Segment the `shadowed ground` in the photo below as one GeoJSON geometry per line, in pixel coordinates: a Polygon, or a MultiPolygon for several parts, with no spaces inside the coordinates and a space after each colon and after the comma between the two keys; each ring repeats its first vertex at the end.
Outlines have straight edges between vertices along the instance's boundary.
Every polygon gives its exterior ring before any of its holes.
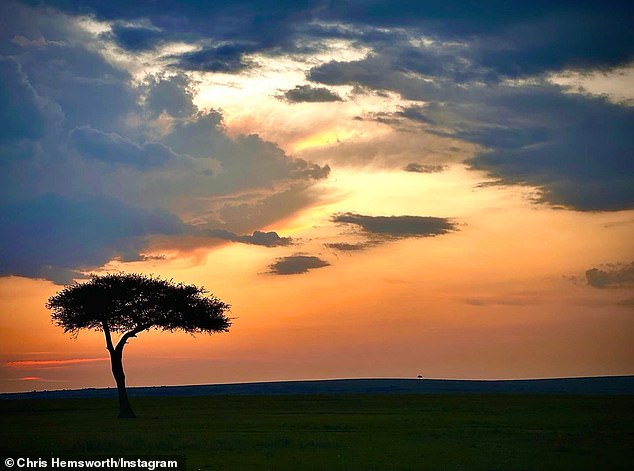
{"type": "Polygon", "coordinates": [[[484,395],[329,394],[311,395],[177,397],[137,397],[132,401],[139,418],[134,420],[116,420],[116,399],[0,400],[2,423],[0,452],[8,456],[21,454],[54,456],[64,453],[91,455],[104,454],[185,454],[188,469],[249,470],[419,470],[423,469],[516,470],[554,469],[562,470],[629,469],[633,460],[634,410],[633,396],[593,396],[488,394],[484,395]]]}

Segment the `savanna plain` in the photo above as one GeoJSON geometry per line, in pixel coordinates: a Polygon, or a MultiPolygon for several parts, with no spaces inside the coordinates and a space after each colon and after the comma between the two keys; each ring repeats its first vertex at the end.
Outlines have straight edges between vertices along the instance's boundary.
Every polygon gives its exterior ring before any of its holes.
{"type": "Polygon", "coordinates": [[[185,456],[187,470],[433,470],[437,469],[494,470],[630,470],[634,460],[634,404],[632,396],[592,396],[491,394],[477,395],[326,394],[315,395],[171,397],[133,397],[137,419],[116,419],[116,399],[0,400],[2,423],[0,431],[0,450],[4,456],[52,457],[62,455],[93,457],[99,455],[125,456],[142,455],[146,457],[172,455],[185,456]]]}

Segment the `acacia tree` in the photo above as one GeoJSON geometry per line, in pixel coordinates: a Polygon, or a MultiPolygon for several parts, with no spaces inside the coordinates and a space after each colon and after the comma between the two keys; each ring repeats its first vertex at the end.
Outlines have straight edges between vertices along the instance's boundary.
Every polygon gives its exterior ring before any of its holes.
{"type": "Polygon", "coordinates": [[[52,311],[52,318],[57,325],[76,336],[80,329],[103,331],[107,350],[110,356],[112,372],[117,386],[121,419],[136,417],[128,401],[122,359],[123,349],[129,339],[146,330],[155,329],[172,332],[178,330],[190,333],[208,333],[228,331],[232,321],[224,314],[231,307],[210,294],[203,288],[165,280],[150,276],[120,273],[100,276],[93,275],[88,282],[70,284],[48,300],[46,307],[52,311]],[[118,341],[114,344],[112,336],[114,332],[120,334],[118,341]]]}

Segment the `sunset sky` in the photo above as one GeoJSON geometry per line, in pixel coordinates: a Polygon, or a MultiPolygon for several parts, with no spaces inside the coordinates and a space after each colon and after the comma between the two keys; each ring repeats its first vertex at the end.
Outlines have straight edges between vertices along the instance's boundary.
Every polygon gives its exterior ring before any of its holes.
{"type": "Polygon", "coordinates": [[[44,303],[59,289],[92,273],[135,272],[201,285],[231,306],[232,331],[212,336],[145,332],[129,343],[123,356],[129,386],[361,377],[518,378],[634,374],[634,7],[619,1],[325,1],[10,1],[0,1],[0,392],[114,386],[100,332],[80,332],[75,340],[53,324],[44,303]]]}

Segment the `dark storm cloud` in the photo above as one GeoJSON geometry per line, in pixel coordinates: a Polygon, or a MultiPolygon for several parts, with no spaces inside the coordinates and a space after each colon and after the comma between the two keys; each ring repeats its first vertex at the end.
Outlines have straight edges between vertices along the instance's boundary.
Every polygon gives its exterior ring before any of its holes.
{"type": "Polygon", "coordinates": [[[546,89],[525,89],[493,98],[488,104],[482,102],[478,112],[489,126],[479,127],[469,124],[456,132],[456,136],[485,145],[489,149],[469,161],[473,168],[486,171],[502,183],[516,183],[533,185],[541,189],[541,201],[581,210],[619,210],[634,207],[634,133],[634,108],[615,105],[604,99],[562,94],[558,90],[546,89]]]}
{"type": "MultiPolygon", "coordinates": [[[[117,37],[120,44],[133,50],[151,47],[159,40],[212,40],[217,43],[247,43],[255,51],[274,53],[294,52],[301,49],[306,38],[345,38],[373,46],[392,41],[406,31],[416,37],[422,35],[440,40],[471,43],[469,62],[488,69],[492,76],[519,77],[568,68],[612,67],[634,59],[634,34],[632,28],[634,7],[626,2],[610,0],[604,2],[563,0],[549,1],[514,2],[511,8],[504,0],[487,0],[476,2],[461,0],[434,0],[425,2],[380,0],[368,1],[325,2],[319,0],[258,2],[246,0],[203,2],[151,1],[134,2],[89,0],[68,2],[51,0],[45,3],[75,14],[93,13],[98,19],[113,21],[136,21],[142,17],[152,28],[118,26],[117,37]]],[[[190,68],[207,67],[199,70],[218,70],[235,71],[248,65],[240,60],[241,53],[233,54],[230,59],[216,59],[212,48],[193,58],[187,54],[183,57],[183,65],[190,68]]],[[[442,62],[422,59],[428,51],[411,49],[403,50],[399,62],[407,68],[409,64],[421,72],[431,67],[444,67],[442,62]]]]}
{"type": "Polygon", "coordinates": [[[394,113],[398,116],[422,123],[426,123],[431,122],[425,113],[425,106],[409,106],[407,107],[403,107],[400,112],[394,113]]]}
{"type": "MultiPolygon", "coordinates": [[[[448,60],[441,58],[433,59],[438,63],[441,70],[438,75],[430,74],[425,74],[412,68],[412,59],[408,58],[409,66],[399,62],[399,54],[402,48],[412,48],[404,40],[397,43],[379,47],[362,59],[348,62],[338,61],[333,61],[311,68],[307,74],[309,80],[329,85],[349,85],[355,87],[359,90],[373,90],[380,93],[391,91],[399,93],[404,99],[429,102],[459,99],[460,95],[465,93],[467,88],[455,79],[456,69],[462,69],[467,59],[460,57],[459,52],[451,53],[448,60]]],[[[484,80],[483,72],[477,71],[469,78],[479,82],[484,80]]],[[[460,73],[462,82],[467,82],[466,73],[460,73]]],[[[423,60],[424,67],[430,67],[428,60],[423,60]]]]}
{"type": "Polygon", "coordinates": [[[279,236],[276,232],[272,231],[268,232],[260,231],[254,231],[252,235],[239,235],[229,231],[216,229],[217,230],[212,230],[204,231],[204,234],[209,237],[225,240],[253,245],[269,247],[288,246],[293,244],[292,238],[279,236]]]}
{"type": "Polygon", "coordinates": [[[13,60],[0,57],[0,115],[0,143],[8,141],[17,141],[23,139],[33,139],[43,136],[45,123],[45,116],[42,99],[37,94],[22,71],[20,65],[13,60]]]}
{"type": "Polygon", "coordinates": [[[23,71],[38,94],[44,97],[50,97],[63,111],[66,126],[70,128],[87,125],[97,129],[108,131],[121,130],[124,125],[123,121],[126,116],[140,111],[136,89],[131,86],[129,74],[109,64],[98,52],[87,49],[84,45],[73,42],[68,44],[61,42],[37,48],[27,48],[18,59],[23,71]]]}
{"type": "Polygon", "coordinates": [[[370,216],[352,213],[341,213],[333,216],[332,221],[336,223],[353,225],[361,228],[364,232],[373,236],[387,238],[426,237],[441,235],[457,230],[455,223],[449,219],[436,217],[406,216],[370,216]]]}
{"type": "Polygon", "coordinates": [[[634,108],[611,103],[604,98],[565,93],[557,86],[542,83],[529,86],[501,86],[483,89],[477,88],[462,92],[456,101],[431,102],[424,106],[413,106],[381,117],[382,122],[400,126],[402,118],[421,123],[427,132],[473,142],[486,148],[468,161],[472,168],[485,171],[500,184],[529,184],[541,189],[540,201],[584,211],[628,209],[634,205],[634,160],[630,158],[634,150],[634,142],[631,131],[634,127],[634,108]]]}
{"type": "Polygon", "coordinates": [[[546,84],[542,74],[571,68],[579,70],[605,69],[630,63],[634,54],[633,6],[617,2],[606,4],[594,2],[528,2],[509,8],[502,2],[449,2],[417,3],[353,2],[327,12],[331,19],[339,17],[358,25],[381,27],[405,27],[422,32],[431,40],[415,46],[397,30],[390,38],[372,43],[372,51],[366,58],[349,62],[330,62],[313,68],[308,75],[311,80],[329,85],[351,85],[377,90],[394,91],[407,99],[425,101],[427,106],[412,106],[380,119],[398,129],[401,124],[396,118],[410,119],[427,126],[427,131],[476,143],[487,148],[469,162],[473,168],[485,171],[501,183],[534,185],[541,190],[540,201],[579,210],[616,210],[634,207],[633,109],[610,103],[604,98],[567,94],[565,89],[546,84]],[[539,78],[532,84],[502,85],[502,78],[535,77],[539,78]]]}
{"type": "Polygon", "coordinates": [[[392,83],[390,69],[390,63],[382,58],[378,58],[375,54],[364,59],[349,62],[337,61],[333,61],[311,68],[307,76],[311,81],[332,85],[355,85],[369,88],[370,89],[393,89],[395,84],[392,83]]]}
{"type": "Polygon", "coordinates": [[[598,288],[604,288],[624,286],[630,286],[634,285],[634,261],[628,265],[620,265],[611,267],[604,270],[596,268],[589,269],[585,273],[588,285],[598,288]]]}
{"type": "Polygon", "coordinates": [[[445,234],[458,230],[455,222],[447,218],[412,216],[370,216],[352,213],[340,213],[332,216],[331,221],[340,224],[355,226],[361,229],[363,235],[368,239],[363,241],[353,243],[345,242],[335,242],[323,244],[328,248],[342,252],[356,252],[369,249],[397,239],[425,237],[431,237],[445,234]]]}
{"type": "Polygon", "coordinates": [[[115,133],[106,133],[87,127],[81,127],[71,131],[71,142],[82,156],[95,159],[114,164],[122,164],[139,167],[149,167],[162,166],[170,160],[178,157],[173,151],[161,143],[151,142],[140,145],[130,141],[115,133]]]}
{"type": "Polygon", "coordinates": [[[634,16],[634,8],[631,4],[615,0],[604,2],[582,1],[548,1],[514,2],[512,6],[502,0],[488,0],[477,2],[458,0],[434,0],[426,2],[398,1],[372,1],[355,0],[344,4],[334,3],[320,14],[328,20],[378,27],[408,28],[419,31],[436,39],[472,41],[472,57],[474,61],[502,75],[515,77],[571,67],[610,67],[630,61],[634,56],[634,33],[631,27],[634,16]]]}
{"type": "Polygon", "coordinates": [[[546,16],[529,21],[518,21],[513,29],[508,28],[490,36],[474,53],[480,64],[495,71],[499,75],[509,77],[523,77],[566,68],[584,69],[589,68],[610,68],[629,61],[634,57],[632,28],[626,26],[633,23],[634,17],[632,6],[613,2],[581,2],[577,5],[572,4],[569,11],[557,11],[547,12],[546,16]],[[506,42],[505,47],[500,47],[501,39],[506,42]]]}
{"type": "Polygon", "coordinates": [[[92,0],[72,2],[51,0],[45,3],[74,14],[93,14],[97,19],[116,22],[135,22],[142,17],[153,29],[147,30],[136,27],[120,28],[116,35],[119,45],[133,51],[150,48],[162,42],[183,41],[200,45],[203,49],[174,57],[177,66],[185,70],[195,70],[234,73],[253,65],[242,56],[247,52],[266,51],[272,53],[298,51],[295,41],[300,30],[314,18],[314,10],[323,3],[318,0],[306,0],[259,2],[251,0],[241,1],[166,1],[156,2],[152,1],[130,2],[119,0],[107,2],[92,0]]]}
{"type": "Polygon", "coordinates": [[[408,172],[421,173],[437,173],[445,171],[448,167],[444,165],[409,163],[403,169],[408,172]]]}
{"type": "Polygon", "coordinates": [[[224,45],[206,48],[200,50],[179,55],[175,57],[177,60],[176,67],[184,70],[193,71],[217,72],[232,73],[239,72],[254,64],[243,56],[247,53],[256,50],[253,46],[237,44],[224,44],[224,45]]]}
{"type": "Polygon", "coordinates": [[[161,210],[150,211],[131,207],[115,200],[86,196],[80,200],[71,200],[51,194],[33,199],[0,207],[0,235],[3,242],[0,249],[0,276],[13,275],[48,278],[58,283],[67,283],[78,268],[99,266],[116,257],[126,260],[142,260],[141,251],[147,246],[147,236],[154,234],[175,235],[184,232],[184,226],[177,217],[161,210]]]}
{"type": "Polygon", "coordinates": [[[293,89],[288,90],[282,95],[288,102],[325,102],[342,101],[341,97],[337,94],[324,87],[315,87],[308,85],[298,85],[293,89]]]}
{"type": "Polygon", "coordinates": [[[525,184],[538,187],[541,191],[540,201],[579,210],[619,210],[634,207],[634,143],[631,131],[634,127],[634,108],[610,103],[606,98],[567,93],[565,89],[540,80],[525,85],[501,84],[481,85],[488,76],[475,74],[473,80],[458,86],[455,79],[441,72],[436,76],[411,75],[412,66],[403,67],[396,54],[375,53],[362,60],[347,63],[332,62],[313,69],[308,77],[332,85],[347,84],[397,92],[407,99],[425,101],[427,105],[407,107],[398,112],[380,116],[380,120],[399,129],[404,119],[420,123],[426,131],[479,144],[486,148],[469,162],[474,169],[483,170],[503,184],[525,184]]]}
{"type": "Polygon", "coordinates": [[[330,265],[330,263],[315,256],[299,255],[293,255],[285,257],[278,258],[275,263],[269,265],[269,271],[268,273],[280,275],[289,275],[306,273],[310,270],[328,266],[330,265]]]}
{"type": "Polygon", "coordinates": [[[193,103],[189,79],[181,72],[146,77],[143,84],[136,82],[128,72],[109,63],[102,54],[105,43],[128,28],[159,30],[147,19],[116,20],[110,37],[86,32],[73,16],[12,2],[0,2],[0,66],[2,70],[0,119],[3,125],[0,132],[2,207],[2,276],[11,274],[67,281],[80,270],[93,269],[116,257],[125,260],[139,259],[153,235],[169,235],[177,246],[179,237],[195,236],[202,241],[212,238],[199,228],[222,227],[235,241],[266,246],[289,245],[289,239],[257,230],[312,203],[316,196],[307,191],[314,180],[327,177],[330,167],[287,156],[278,146],[256,136],[228,135],[218,111],[199,111],[193,103]],[[197,226],[182,224],[178,216],[185,213],[197,226]]]}
{"type": "Polygon", "coordinates": [[[159,29],[155,28],[140,26],[132,26],[116,24],[112,26],[112,34],[117,44],[125,49],[136,52],[155,48],[162,42],[163,34],[159,29]]]}
{"type": "Polygon", "coordinates": [[[155,118],[164,112],[174,117],[184,118],[192,115],[197,111],[192,101],[192,97],[188,90],[189,82],[187,78],[182,73],[169,78],[156,76],[149,78],[149,83],[147,87],[147,93],[144,104],[146,109],[151,117],[155,118]]]}

